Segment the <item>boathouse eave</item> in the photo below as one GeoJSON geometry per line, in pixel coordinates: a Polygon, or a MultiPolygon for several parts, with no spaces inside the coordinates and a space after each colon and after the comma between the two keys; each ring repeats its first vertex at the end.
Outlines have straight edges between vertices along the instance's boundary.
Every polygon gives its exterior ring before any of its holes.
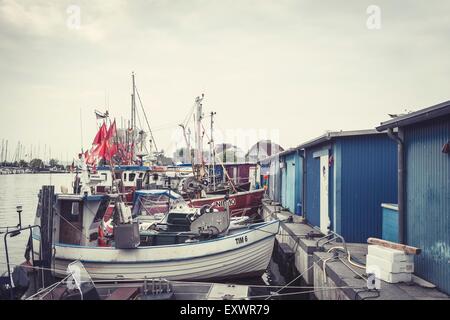
{"type": "Polygon", "coordinates": [[[328,132],[316,138],[299,145],[294,149],[304,149],[316,146],[325,142],[331,141],[335,138],[343,137],[347,137],[367,135],[371,135],[384,134],[374,129],[367,129],[365,130],[343,131],[332,132],[328,132]]]}
{"type": "Polygon", "coordinates": [[[380,126],[376,127],[376,130],[380,132],[390,128],[396,128],[414,124],[447,115],[450,115],[450,100],[424,109],[423,109],[383,122],[382,122],[380,126]]]}

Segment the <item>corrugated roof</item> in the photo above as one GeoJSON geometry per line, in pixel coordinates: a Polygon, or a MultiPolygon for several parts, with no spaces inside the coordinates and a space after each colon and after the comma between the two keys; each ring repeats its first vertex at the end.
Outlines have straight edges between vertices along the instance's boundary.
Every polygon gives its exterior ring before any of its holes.
{"type": "Polygon", "coordinates": [[[275,158],[289,154],[297,151],[297,150],[306,148],[340,137],[345,137],[367,135],[382,134],[384,133],[378,131],[374,129],[370,129],[366,130],[343,131],[335,132],[328,132],[325,134],[309,141],[304,143],[297,146],[270,156],[263,159],[258,162],[261,163],[266,163],[270,161],[275,158]]]}
{"type": "Polygon", "coordinates": [[[401,127],[432,119],[442,116],[450,114],[450,100],[427,108],[426,108],[392,119],[388,121],[382,122],[381,125],[376,128],[379,131],[383,131],[389,128],[394,128],[401,127]]]}
{"type": "Polygon", "coordinates": [[[327,141],[330,141],[336,138],[343,137],[359,136],[364,135],[368,135],[379,134],[381,133],[374,129],[370,129],[368,130],[364,130],[346,131],[332,132],[328,132],[323,135],[311,140],[304,143],[296,147],[296,149],[302,149],[317,145],[327,141]]]}

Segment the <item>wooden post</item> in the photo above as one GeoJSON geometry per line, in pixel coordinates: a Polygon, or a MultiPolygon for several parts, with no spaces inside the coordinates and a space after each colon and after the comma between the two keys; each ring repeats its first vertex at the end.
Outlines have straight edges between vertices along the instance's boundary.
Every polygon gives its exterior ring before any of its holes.
{"type": "Polygon", "coordinates": [[[384,240],[376,238],[368,238],[367,243],[377,245],[383,246],[384,247],[393,249],[403,251],[408,254],[417,255],[421,254],[421,249],[419,248],[409,246],[384,240]]]}
{"type": "Polygon", "coordinates": [[[41,218],[40,222],[41,226],[41,243],[42,255],[41,253],[42,261],[42,267],[45,268],[43,271],[44,286],[48,286],[52,277],[50,269],[52,264],[52,254],[53,232],[53,221],[54,211],[53,209],[55,197],[54,190],[54,186],[43,186],[41,196],[41,218]]]}

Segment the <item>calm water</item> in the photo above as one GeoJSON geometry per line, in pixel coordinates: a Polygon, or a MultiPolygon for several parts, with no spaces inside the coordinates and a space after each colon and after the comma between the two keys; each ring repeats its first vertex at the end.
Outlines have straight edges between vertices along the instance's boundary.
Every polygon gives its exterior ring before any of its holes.
{"type": "MultiPolygon", "coordinates": [[[[18,216],[16,209],[16,205],[22,205],[23,209],[22,216],[22,226],[32,225],[34,221],[39,191],[43,185],[55,185],[55,192],[60,192],[61,186],[66,186],[70,189],[73,178],[73,174],[22,174],[18,175],[0,175],[0,233],[5,231],[4,227],[17,225],[18,221],[18,216]]],[[[261,278],[249,278],[237,282],[241,284],[258,285],[283,285],[287,282],[279,272],[277,264],[272,260],[267,272],[261,278]]],[[[8,246],[11,264],[21,264],[24,260],[24,253],[26,244],[30,233],[27,231],[22,234],[12,238],[8,238],[8,246]]],[[[4,234],[0,234],[1,239],[0,244],[0,274],[6,271],[6,258],[3,239],[4,234]]]]}
{"type": "MultiPolygon", "coordinates": [[[[73,178],[71,174],[21,174],[17,175],[0,175],[0,232],[4,232],[3,227],[10,226],[14,226],[18,224],[18,216],[16,209],[16,205],[22,205],[23,209],[22,216],[22,225],[26,226],[34,223],[34,218],[38,199],[37,195],[42,185],[55,185],[55,192],[59,192],[61,186],[70,187],[73,178]]],[[[13,238],[8,238],[8,247],[10,255],[10,263],[21,264],[24,260],[23,256],[29,233],[28,231],[13,238]]],[[[4,247],[3,234],[0,234],[1,238],[0,245],[0,273],[6,270],[6,257],[4,247]]]]}

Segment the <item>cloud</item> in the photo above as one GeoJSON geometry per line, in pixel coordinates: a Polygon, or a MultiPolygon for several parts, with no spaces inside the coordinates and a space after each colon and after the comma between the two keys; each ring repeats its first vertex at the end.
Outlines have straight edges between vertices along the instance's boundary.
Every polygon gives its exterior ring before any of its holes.
{"type": "MultiPolygon", "coordinates": [[[[51,139],[55,132],[68,132],[64,141],[53,142],[62,150],[72,150],[79,147],[79,110],[83,110],[84,135],[86,142],[95,129],[92,110],[105,108],[105,96],[109,97],[111,114],[119,118],[129,114],[131,72],[136,71],[138,87],[152,126],[173,123],[173,131],[184,117],[196,96],[205,92],[205,109],[217,111],[217,128],[224,132],[234,128],[276,130],[284,147],[294,146],[327,130],[372,128],[386,118],[386,114],[433,104],[448,99],[450,72],[447,13],[450,5],[435,1],[394,2],[389,0],[375,1],[382,9],[382,29],[375,32],[366,28],[367,6],[375,3],[371,0],[346,1],[278,0],[132,0],[58,0],[2,0],[0,6],[0,108],[9,112],[0,121],[0,137],[19,137],[12,134],[19,124],[23,126],[19,139],[41,139],[51,139]],[[67,28],[69,5],[79,5],[81,14],[80,29],[67,28]]],[[[173,145],[169,129],[154,132],[159,146],[173,145]]]]}

